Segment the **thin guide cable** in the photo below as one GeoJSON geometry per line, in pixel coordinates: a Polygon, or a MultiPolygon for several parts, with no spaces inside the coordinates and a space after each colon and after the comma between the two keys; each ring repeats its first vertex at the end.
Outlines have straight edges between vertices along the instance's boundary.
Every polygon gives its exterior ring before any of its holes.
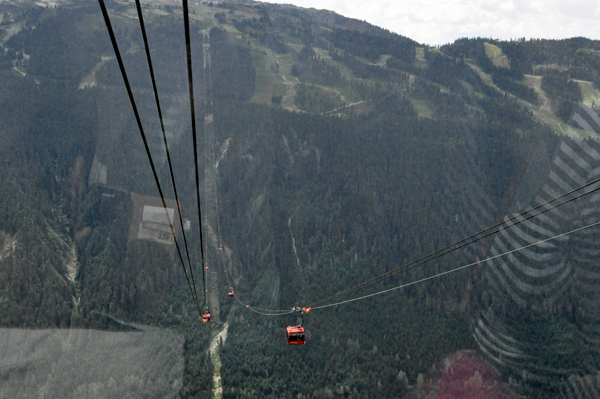
{"type": "Polygon", "coordinates": [[[595,223],[582,227],[542,240],[493,256],[465,265],[459,267],[408,283],[388,289],[380,291],[364,296],[326,305],[312,307],[312,310],[322,309],[340,305],[365,299],[380,295],[389,292],[434,279],[462,270],[478,265],[484,262],[490,261],[540,244],[553,240],[581,231],[588,229],[595,226],[600,225],[600,221],[595,223]]]}
{"type": "Polygon", "coordinates": [[[495,234],[501,231],[517,225],[563,205],[600,190],[600,184],[599,186],[567,200],[556,205],[551,206],[548,204],[563,198],[580,190],[585,189],[600,183],[600,178],[575,189],[524,212],[502,221],[481,231],[429,254],[383,274],[380,276],[318,301],[311,304],[310,307],[315,307],[321,304],[357,291],[377,283],[391,277],[423,265],[450,253],[495,234]],[[541,208],[545,208],[537,213],[524,217],[526,215],[541,208]],[[509,225],[507,223],[517,221],[509,225]],[[506,223],[507,227],[503,227],[506,223]],[[477,237],[482,234],[484,235],[477,237]]]}

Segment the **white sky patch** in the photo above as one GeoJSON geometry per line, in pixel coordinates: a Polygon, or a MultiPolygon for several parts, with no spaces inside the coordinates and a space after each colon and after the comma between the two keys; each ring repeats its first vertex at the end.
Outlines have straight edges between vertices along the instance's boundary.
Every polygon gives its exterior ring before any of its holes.
{"type": "Polygon", "coordinates": [[[380,0],[268,0],[274,3],[291,3],[300,7],[323,9],[331,10],[348,17],[359,19],[429,45],[448,43],[462,37],[486,37],[507,40],[523,37],[532,38],[560,39],[581,36],[600,41],[600,0],[556,0],[523,2],[516,0],[450,0],[446,1],[380,0]]]}

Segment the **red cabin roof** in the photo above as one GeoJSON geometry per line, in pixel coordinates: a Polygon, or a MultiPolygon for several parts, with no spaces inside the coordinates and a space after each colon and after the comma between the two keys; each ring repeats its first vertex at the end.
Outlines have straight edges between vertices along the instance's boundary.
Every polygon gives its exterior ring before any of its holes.
{"type": "Polygon", "coordinates": [[[304,328],[300,326],[296,327],[287,326],[287,340],[289,345],[301,345],[305,343],[305,335],[304,328]]]}

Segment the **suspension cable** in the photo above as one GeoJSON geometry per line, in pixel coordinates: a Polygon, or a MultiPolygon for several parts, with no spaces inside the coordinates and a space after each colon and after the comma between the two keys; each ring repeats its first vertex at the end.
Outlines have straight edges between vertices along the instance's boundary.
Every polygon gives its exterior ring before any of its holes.
{"type": "Polygon", "coordinates": [[[267,311],[255,308],[252,307],[248,305],[244,305],[244,304],[240,302],[241,305],[255,313],[265,316],[269,316],[273,317],[286,315],[298,312],[294,309],[283,310],[277,311],[267,311]]]}
{"type": "MultiPolygon", "coordinates": [[[[203,78],[204,99],[205,131],[205,138],[207,142],[205,146],[205,159],[213,164],[209,166],[215,169],[212,177],[214,181],[212,189],[214,189],[215,224],[218,252],[229,289],[233,289],[225,263],[225,252],[223,248],[220,225],[218,193],[218,170],[215,158],[215,136],[213,108],[212,71],[210,47],[210,29],[207,29],[203,35],[203,51],[204,59],[203,78]],[[212,116],[210,120],[206,118],[208,115],[212,116]]],[[[210,180],[205,177],[205,191],[208,192],[207,182],[210,180]]],[[[209,169],[205,168],[205,175],[209,169]]]]}
{"type": "MultiPolygon", "coordinates": [[[[213,163],[205,167],[205,188],[206,196],[210,198],[209,191],[214,191],[214,204],[207,203],[208,207],[215,206],[215,231],[217,240],[216,244],[224,274],[229,288],[234,289],[227,270],[221,232],[218,195],[218,170],[215,161],[215,139],[214,126],[215,122],[213,113],[212,88],[212,76],[210,46],[210,30],[207,30],[203,36],[204,67],[203,70],[204,110],[205,121],[204,125],[205,131],[205,162],[213,163]],[[214,183],[209,187],[210,181],[214,183]]],[[[233,294],[235,299],[241,306],[261,315],[266,316],[276,316],[293,313],[296,311],[287,309],[283,310],[266,309],[253,307],[248,304],[241,301],[238,295],[233,294]]]]}
{"type": "Polygon", "coordinates": [[[501,231],[521,223],[594,192],[600,190],[600,184],[599,186],[558,204],[550,206],[549,204],[565,197],[575,192],[589,187],[600,182],[600,178],[552,199],[525,212],[516,215],[445,247],[390,271],[382,275],[350,288],[313,303],[308,307],[315,307],[319,305],[349,294],[377,283],[393,276],[423,265],[466,246],[495,234],[501,231]],[[529,216],[523,217],[541,208],[546,208],[538,212],[529,216]],[[506,226],[502,225],[517,221],[506,226]]]}
{"type": "Polygon", "coordinates": [[[575,233],[582,231],[595,226],[600,225],[600,221],[595,223],[582,227],[542,240],[493,256],[443,272],[408,283],[388,289],[380,291],[370,294],[355,298],[326,305],[312,307],[311,310],[321,309],[340,305],[365,299],[417,284],[459,271],[466,269],[479,264],[512,254],[519,251],[553,240],[575,233]]]}
{"type": "Polygon", "coordinates": [[[153,174],[166,215],[174,240],[181,263],[188,285],[191,294],[198,312],[201,313],[199,304],[194,295],[194,290],[187,272],[180,248],[168,210],[165,199],[151,154],[150,150],[137,107],[124,65],[109,17],[104,0],[98,0],[109,35],[126,89],[140,133],[153,174]]]}
{"type": "MultiPolygon", "coordinates": [[[[537,241],[533,243],[511,250],[465,265],[414,281],[363,296],[325,305],[310,307],[301,310],[306,313],[309,311],[328,308],[366,299],[384,294],[393,291],[404,288],[441,277],[450,274],[502,257],[509,255],[516,252],[550,241],[600,225],[600,221],[583,227],[577,228],[567,232],[559,234],[549,238],[537,241]]],[[[279,316],[288,314],[298,312],[297,307],[287,311],[278,311],[282,313],[270,313],[258,311],[250,307],[247,308],[254,312],[266,316],[279,316]]]]}
{"type": "Polygon", "coordinates": [[[197,139],[193,84],[193,76],[191,52],[191,46],[189,16],[188,0],[182,0],[183,10],[183,14],[185,35],[187,64],[188,82],[190,103],[191,119],[191,123],[193,139],[195,171],[195,180],[197,195],[198,223],[199,227],[200,248],[201,254],[201,265],[203,280],[204,304],[206,311],[208,307],[206,283],[205,263],[202,224],[199,177],[197,139]]]}
{"type": "MultiPolygon", "coordinates": [[[[205,222],[208,235],[211,231],[210,227],[211,208],[217,206],[216,183],[214,193],[212,193],[211,181],[216,180],[216,173],[211,173],[211,168],[214,168],[214,136],[212,106],[212,92],[207,92],[207,68],[210,75],[210,55],[209,46],[207,42],[206,34],[203,34],[203,93],[204,115],[204,187],[206,210],[205,222]]],[[[207,236],[205,244],[207,253],[207,257],[206,261],[208,266],[209,258],[209,246],[210,241],[207,236]]],[[[217,241],[217,247],[220,245],[217,241]]]]}
{"type": "Polygon", "coordinates": [[[168,167],[173,188],[178,216],[182,230],[184,245],[188,263],[188,266],[194,290],[193,294],[197,303],[199,303],[198,297],[188,245],[182,218],[181,210],[178,193],[176,186],[170,154],[169,148],[164,125],[163,117],[158,94],[148,42],[140,1],[141,0],[135,0],[142,37],[145,49],[148,66],[152,84],[159,119],[168,165],[168,167]]]}
{"type": "MultiPolygon", "coordinates": [[[[342,296],[345,296],[396,275],[423,265],[434,260],[499,232],[517,225],[580,198],[600,190],[600,185],[594,189],[590,187],[600,182],[599,178],[561,195],[524,212],[517,214],[483,230],[458,241],[443,248],[397,268],[380,276],[311,304],[306,307],[307,311],[327,307],[330,305],[320,305],[342,296]],[[591,188],[582,193],[558,204],[550,205],[552,203],[585,188],[591,188]],[[541,208],[546,208],[525,218],[524,216],[541,208]],[[488,233],[480,237],[476,237],[486,232],[488,233]]],[[[294,311],[287,310],[265,309],[252,308],[238,300],[239,303],[244,306],[257,313],[264,312],[271,316],[288,314],[294,311]]],[[[370,297],[379,294],[375,293],[356,299],[335,303],[340,304],[370,297]]],[[[577,229],[552,238],[553,239],[581,230],[577,229]]],[[[595,224],[584,227],[583,229],[595,226],[595,224]]],[[[447,271],[439,274],[440,276],[448,273],[447,271]]],[[[424,281],[431,278],[427,278],[416,282],[424,281]]],[[[475,262],[471,266],[482,262],[475,262]]],[[[519,249],[528,248],[530,245],[519,249]]],[[[389,291],[389,289],[381,292],[382,293],[389,291]]],[[[417,282],[402,286],[415,284],[417,282]]],[[[546,242],[544,240],[537,243],[546,242]]],[[[397,287],[393,289],[403,288],[397,287]]]]}
{"type": "MultiPolygon", "coordinates": [[[[216,243],[217,251],[220,252],[220,258],[229,285],[229,279],[224,264],[223,254],[219,226],[218,198],[217,183],[217,171],[215,161],[215,144],[214,121],[212,95],[212,79],[209,28],[203,32],[203,92],[204,114],[204,133],[205,143],[204,147],[205,165],[204,174],[205,172],[204,187],[208,214],[205,221],[208,229],[210,226],[210,209],[214,206],[214,218],[216,233],[216,243]]],[[[208,240],[207,239],[206,248],[208,252],[208,240]]]]}

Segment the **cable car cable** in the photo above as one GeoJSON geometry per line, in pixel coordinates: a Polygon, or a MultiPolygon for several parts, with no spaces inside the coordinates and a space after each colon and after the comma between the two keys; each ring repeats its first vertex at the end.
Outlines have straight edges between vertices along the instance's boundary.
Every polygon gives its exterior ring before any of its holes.
{"type": "Polygon", "coordinates": [[[166,203],[149,147],[133,94],[127,75],[110,20],[104,0],[98,0],[115,54],[129,99],[131,104],[138,127],[154,177],[166,214],[176,246],[177,250],[187,282],[198,312],[201,313],[199,304],[194,296],[194,291],[185,266],[178,241],[175,234],[174,228],[169,216],[166,203]]]}
{"type": "Polygon", "coordinates": [[[228,274],[226,269],[220,228],[219,206],[218,197],[218,170],[215,161],[215,139],[214,126],[213,103],[212,68],[210,48],[210,29],[207,29],[203,36],[204,68],[203,72],[204,74],[204,94],[205,116],[210,115],[212,119],[209,121],[205,119],[205,137],[212,139],[205,147],[205,158],[208,158],[208,151],[211,155],[210,160],[212,164],[210,165],[214,170],[214,179],[215,219],[217,242],[217,248],[219,248],[221,262],[229,287],[231,287],[228,274]]]}
{"type": "Polygon", "coordinates": [[[171,181],[172,182],[178,216],[182,230],[183,240],[194,291],[195,300],[199,302],[198,296],[195,283],[192,265],[190,258],[188,245],[183,223],[180,205],[179,198],[173,171],[169,148],[164,125],[163,117],[158,94],[148,41],[142,12],[140,0],[135,0],[136,7],[143,41],[153,90],[162,134],[171,181]]]}
{"type": "Polygon", "coordinates": [[[377,283],[391,277],[425,264],[457,250],[495,234],[499,232],[528,220],[594,192],[600,190],[600,185],[597,187],[565,201],[557,205],[549,206],[549,204],[575,192],[589,187],[600,182],[600,178],[577,188],[524,212],[502,221],[481,231],[447,246],[443,248],[397,268],[375,278],[335,294],[311,304],[308,306],[313,308],[321,304],[349,294],[377,283]],[[546,208],[537,213],[523,218],[526,215],[545,206],[546,208]],[[517,221],[503,228],[504,224],[515,221],[517,221]],[[476,237],[482,234],[484,236],[476,237]],[[473,238],[471,241],[467,241],[473,238]]]}
{"type": "MultiPolygon", "coordinates": [[[[599,178],[548,201],[524,212],[516,215],[470,236],[460,240],[428,255],[388,272],[383,275],[343,291],[324,299],[309,305],[306,309],[317,309],[323,307],[318,305],[341,296],[347,295],[401,273],[422,265],[450,253],[463,247],[521,223],[525,221],[538,216],[582,197],[600,190],[599,186],[567,200],[555,205],[549,206],[549,204],[583,189],[588,188],[600,182],[599,178]],[[497,231],[493,231],[481,237],[465,243],[465,241],[498,227],[500,227],[497,231]],[[524,218],[522,217],[534,211],[538,210],[543,207],[548,208],[524,218]],[[463,244],[455,248],[451,247],[463,243],[463,244]],[[511,223],[511,224],[505,227],[501,225],[511,223]],[[514,224],[510,222],[516,221],[514,224]]],[[[263,312],[268,312],[273,315],[277,312],[282,312],[279,314],[288,314],[289,310],[257,309],[263,312]]],[[[240,300],[240,304],[244,305],[240,300]]]]}
{"type": "Polygon", "coordinates": [[[259,308],[253,307],[240,301],[238,297],[236,295],[235,297],[237,302],[244,307],[252,311],[260,314],[264,313],[268,313],[268,315],[281,315],[293,313],[295,312],[294,310],[286,309],[280,309],[282,310],[274,309],[269,309],[259,308]]]}
{"type": "MultiPolygon", "coordinates": [[[[217,177],[214,162],[214,147],[215,143],[214,124],[212,105],[212,82],[207,85],[207,75],[211,78],[210,46],[208,42],[208,36],[209,28],[203,34],[202,42],[203,56],[203,91],[204,113],[204,159],[205,163],[204,174],[204,189],[207,215],[205,221],[208,232],[210,232],[210,225],[211,209],[215,209],[214,216],[218,227],[218,198],[216,182],[217,177]]],[[[206,246],[207,256],[206,263],[209,259],[209,240],[205,243],[206,246]]],[[[217,230],[216,247],[220,248],[220,238],[217,230]]]]}
{"type": "Polygon", "coordinates": [[[269,313],[257,310],[256,309],[249,306],[245,305],[246,308],[258,314],[265,316],[280,316],[290,314],[298,312],[294,310],[288,310],[282,313],[269,313]]]}
{"type": "MultiPolygon", "coordinates": [[[[537,241],[533,243],[511,250],[465,265],[411,282],[373,293],[359,297],[330,304],[312,307],[308,309],[309,311],[322,309],[341,305],[369,298],[414,285],[441,277],[462,270],[502,257],[509,255],[516,252],[550,241],[575,233],[600,225],[600,221],[586,226],[580,227],[564,233],[559,234],[549,238],[537,241]]],[[[250,309],[257,313],[269,316],[276,316],[299,312],[298,308],[295,308],[284,313],[278,314],[266,314],[250,309]]],[[[306,309],[302,309],[303,313],[307,313],[306,309]]]]}
{"type": "MultiPolygon", "coordinates": [[[[225,255],[221,232],[218,193],[218,170],[215,162],[214,123],[214,118],[210,120],[206,119],[207,115],[213,116],[212,88],[212,67],[210,49],[210,31],[208,28],[203,36],[204,65],[203,76],[204,91],[205,139],[212,139],[205,147],[205,160],[213,163],[210,167],[214,168],[214,177],[215,219],[215,225],[217,240],[217,246],[224,274],[231,293],[233,293],[233,286],[229,277],[226,266],[225,255]],[[208,156],[210,151],[211,157],[208,156]]],[[[262,315],[269,316],[284,314],[289,314],[291,310],[275,310],[256,308],[242,302],[239,297],[234,294],[233,296],[240,305],[262,315]]],[[[208,194],[208,186],[204,189],[208,194]]],[[[205,185],[207,181],[205,177],[205,185]]]]}
{"type": "Polygon", "coordinates": [[[188,77],[188,83],[190,103],[193,142],[194,152],[195,174],[195,179],[197,195],[197,201],[200,245],[201,257],[201,267],[203,279],[203,286],[205,309],[206,310],[208,306],[207,297],[205,263],[202,224],[200,193],[198,162],[197,139],[195,112],[193,84],[191,50],[191,46],[189,16],[188,0],[182,0],[186,48],[187,69],[188,77]]]}
{"type": "Polygon", "coordinates": [[[466,269],[484,262],[496,259],[531,247],[537,245],[553,240],[599,225],[600,225],[600,221],[595,223],[582,227],[542,240],[493,256],[465,265],[459,267],[408,283],[388,289],[377,292],[360,297],[338,302],[336,303],[312,307],[311,310],[317,310],[340,305],[365,299],[380,295],[385,293],[403,288],[430,280],[432,280],[442,276],[466,269]]]}
{"type": "MultiPolygon", "coordinates": [[[[524,218],[522,217],[557,200],[600,182],[600,178],[548,201],[525,212],[518,214],[499,223],[454,243],[442,249],[388,272],[381,276],[338,293],[322,300],[315,302],[304,308],[309,310],[327,307],[319,304],[329,301],[338,297],[345,296],[396,275],[405,272],[448,254],[465,246],[478,241],[501,231],[517,225],[525,221],[538,216],[582,197],[600,190],[600,186],[590,190],[556,205],[550,206],[537,213],[524,218]],[[509,223],[516,220],[516,222],[498,230],[489,233],[472,241],[465,243],[464,242],[485,232],[497,227],[501,227],[504,223],[509,223]],[[441,253],[443,251],[451,248],[460,243],[464,244],[445,252],[441,253]]],[[[264,312],[270,312],[270,315],[275,315],[274,312],[282,312],[279,314],[290,314],[287,310],[259,309],[264,312]]],[[[364,298],[367,298],[375,295],[368,295],[364,298]]],[[[578,228],[572,232],[579,231],[578,228]]],[[[343,301],[340,303],[345,303],[348,301],[343,301]]],[[[350,299],[348,302],[354,301],[350,299]]],[[[585,227],[588,228],[593,225],[585,227]]]]}
{"type": "MultiPolygon", "coordinates": [[[[215,226],[217,241],[217,246],[223,270],[229,288],[233,289],[225,263],[225,254],[223,250],[223,243],[221,233],[219,208],[218,193],[218,170],[215,162],[214,121],[213,117],[212,86],[212,68],[210,52],[210,30],[206,30],[203,36],[204,65],[203,72],[204,97],[205,133],[205,138],[208,142],[205,145],[205,162],[211,162],[210,167],[214,168],[214,185],[209,189],[214,189],[215,209],[215,226]],[[206,117],[210,115],[210,120],[206,117]]],[[[252,311],[265,316],[276,316],[293,313],[290,309],[278,310],[255,308],[241,301],[239,296],[234,295],[234,297],[241,306],[247,308],[252,311]]],[[[208,167],[205,167],[205,191],[208,195],[209,190],[208,183],[208,167]]]]}

